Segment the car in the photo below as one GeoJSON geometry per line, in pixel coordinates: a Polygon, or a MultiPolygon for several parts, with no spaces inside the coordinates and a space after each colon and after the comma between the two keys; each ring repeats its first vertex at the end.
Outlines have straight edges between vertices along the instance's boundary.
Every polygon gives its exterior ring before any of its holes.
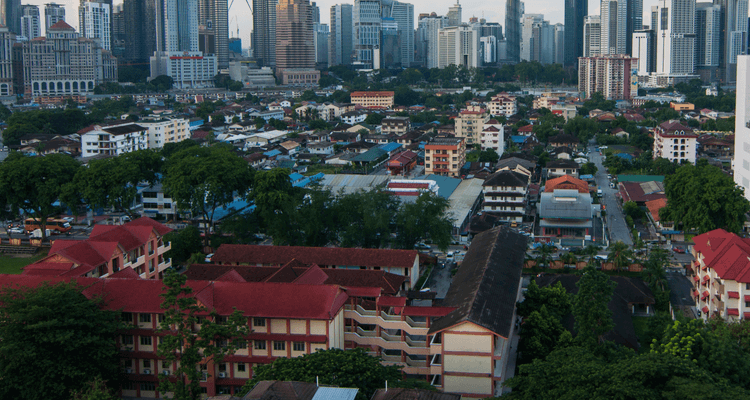
{"type": "Polygon", "coordinates": [[[207,255],[204,260],[207,263],[211,263],[213,255],[215,254],[213,253],[211,253],[207,255]]]}
{"type": "Polygon", "coordinates": [[[429,250],[432,248],[428,245],[423,243],[418,243],[414,245],[414,248],[420,250],[429,250]]]}
{"type": "Polygon", "coordinates": [[[8,231],[9,233],[18,234],[22,234],[26,233],[25,229],[19,227],[9,228],[8,231]]]}
{"type": "Polygon", "coordinates": [[[62,219],[69,223],[71,223],[75,221],[75,218],[71,217],[63,217],[62,219]]]}
{"type": "Polygon", "coordinates": [[[680,247],[675,247],[674,246],[673,251],[680,254],[684,254],[685,253],[685,249],[680,247]]]}
{"type": "Polygon", "coordinates": [[[450,260],[453,259],[454,255],[454,252],[453,251],[449,251],[446,255],[446,258],[450,260]]]}

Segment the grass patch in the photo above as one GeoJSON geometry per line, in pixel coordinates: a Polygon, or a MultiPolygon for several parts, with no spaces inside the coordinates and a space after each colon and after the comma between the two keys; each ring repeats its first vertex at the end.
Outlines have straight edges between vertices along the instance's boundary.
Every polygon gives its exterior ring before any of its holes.
{"type": "Polygon", "coordinates": [[[633,316],[632,320],[634,327],[635,332],[641,346],[638,352],[643,353],[649,351],[650,349],[649,343],[647,341],[648,325],[648,321],[650,317],[641,317],[633,316]]]}
{"type": "Polygon", "coordinates": [[[20,257],[12,255],[0,254],[0,274],[19,274],[22,272],[22,268],[47,256],[48,251],[41,251],[30,257],[20,257]]]}

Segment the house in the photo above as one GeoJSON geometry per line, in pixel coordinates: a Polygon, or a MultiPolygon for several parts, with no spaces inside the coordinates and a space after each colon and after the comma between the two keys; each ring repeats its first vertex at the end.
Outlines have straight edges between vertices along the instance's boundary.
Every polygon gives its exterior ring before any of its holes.
{"type": "Polygon", "coordinates": [[[350,125],[355,125],[361,123],[365,121],[368,115],[368,113],[364,111],[349,111],[351,112],[344,113],[341,117],[342,121],[350,125]]]}
{"type": "Polygon", "coordinates": [[[266,160],[268,160],[268,156],[262,153],[254,153],[249,155],[244,158],[253,168],[257,169],[261,167],[266,160]]]}
{"type": "Polygon", "coordinates": [[[520,136],[529,136],[533,135],[533,125],[529,124],[518,128],[516,133],[520,136]]]}
{"type": "Polygon", "coordinates": [[[352,132],[344,131],[342,132],[333,132],[329,135],[329,139],[331,142],[338,143],[344,145],[361,141],[363,136],[358,132],[352,132]]]}
{"type": "Polygon", "coordinates": [[[94,125],[84,133],[80,135],[82,154],[83,157],[91,157],[99,155],[107,155],[111,156],[118,155],[149,148],[149,140],[148,129],[135,123],[128,123],[103,127],[100,125],[94,125]]]}
{"type": "Polygon", "coordinates": [[[665,158],[672,162],[680,163],[684,161],[695,164],[697,156],[697,141],[698,135],[694,133],[692,129],[681,124],[676,120],[671,120],[662,123],[654,129],[653,158],[665,158]]]}
{"type": "Polygon", "coordinates": [[[171,244],[163,242],[163,236],[173,230],[147,217],[142,217],[119,226],[111,225],[95,225],[87,240],[56,239],[53,243],[48,255],[40,260],[23,268],[24,275],[79,277],[107,277],[127,268],[131,268],[139,276],[144,279],[161,279],[163,271],[171,266],[171,259],[164,258],[164,253],[171,249],[171,244]]]}
{"type": "Polygon", "coordinates": [[[553,149],[550,153],[550,157],[557,159],[561,159],[570,160],[575,156],[575,151],[569,147],[565,146],[561,146],[553,149]]]}
{"type": "Polygon", "coordinates": [[[577,151],[579,144],[579,140],[575,136],[567,134],[561,134],[556,135],[548,138],[548,143],[553,147],[563,147],[563,146],[571,148],[577,151]]]}
{"type": "Polygon", "coordinates": [[[359,390],[356,388],[344,388],[320,386],[316,383],[308,382],[286,381],[259,381],[241,400],[349,400],[354,400],[359,390]]]}
{"type": "Polygon", "coordinates": [[[549,108],[552,114],[563,116],[566,122],[571,119],[576,117],[577,113],[577,108],[574,104],[560,103],[552,104],[549,108]]]}
{"type": "Polygon", "coordinates": [[[509,117],[517,113],[517,101],[515,97],[504,92],[493,97],[488,104],[488,108],[490,115],[495,116],[502,116],[509,117]]]}
{"type": "Polygon", "coordinates": [[[580,239],[591,240],[593,233],[593,200],[589,192],[583,193],[577,189],[556,189],[550,192],[546,191],[540,195],[539,212],[541,235],[553,238],[580,239]]]}
{"type": "Polygon", "coordinates": [[[381,122],[381,134],[386,135],[395,135],[400,136],[411,130],[411,123],[409,117],[390,117],[384,118],[381,122]]]}
{"type": "Polygon", "coordinates": [[[486,213],[491,213],[500,216],[499,220],[506,222],[522,223],[526,212],[528,189],[530,181],[530,172],[521,168],[513,170],[507,168],[498,171],[488,177],[483,184],[483,192],[484,202],[482,206],[482,211],[486,213]]]}
{"type": "Polygon", "coordinates": [[[580,168],[579,164],[572,160],[564,159],[557,159],[546,163],[547,177],[550,178],[558,177],[566,175],[570,175],[574,177],[578,177],[580,168]]]}
{"type": "Polygon", "coordinates": [[[694,244],[691,251],[695,259],[689,266],[689,272],[692,277],[693,287],[692,296],[696,303],[696,307],[703,312],[699,316],[704,320],[714,317],[719,317],[729,322],[750,319],[750,242],[721,228],[693,237],[694,244]]]}
{"type": "Polygon", "coordinates": [[[343,146],[342,149],[343,151],[352,153],[356,153],[358,154],[363,153],[373,147],[377,147],[377,144],[364,141],[357,141],[359,142],[350,143],[343,146]]]}
{"type": "Polygon", "coordinates": [[[278,144],[280,146],[286,150],[287,154],[292,155],[298,153],[301,148],[300,144],[294,141],[290,140],[278,144]]]}
{"type": "Polygon", "coordinates": [[[263,119],[267,123],[269,123],[271,119],[275,119],[279,121],[283,121],[285,116],[284,110],[266,110],[268,111],[252,112],[248,114],[248,118],[254,119],[259,118],[263,119]]]}
{"type": "Polygon", "coordinates": [[[503,154],[505,145],[504,125],[499,123],[496,119],[491,119],[484,124],[481,135],[480,142],[482,150],[490,149],[495,150],[496,153],[501,156],[503,154]]]}
{"type": "Polygon", "coordinates": [[[455,136],[459,138],[463,138],[468,146],[481,143],[482,130],[484,126],[490,119],[489,115],[485,109],[480,106],[474,105],[468,107],[460,112],[458,117],[455,120],[455,136]]]}
{"type": "Polygon", "coordinates": [[[334,152],[334,143],[330,142],[319,142],[317,143],[311,143],[307,145],[307,149],[309,153],[313,154],[326,155],[332,155],[334,152]]]}
{"type": "Polygon", "coordinates": [[[618,184],[619,194],[622,201],[624,203],[631,201],[635,202],[638,206],[645,206],[646,202],[659,199],[666,199],[663,182],[657,181],[635,182],[627,182],[620,181],[618,184]]]}
{"type": "Polygon", "coordinates": [[[399,175],[406,175],[416,166],[418,159],[417,153],[407,150],[396,154],[391,157],[386,164],[388,171],[392,176],[399,175]]]}

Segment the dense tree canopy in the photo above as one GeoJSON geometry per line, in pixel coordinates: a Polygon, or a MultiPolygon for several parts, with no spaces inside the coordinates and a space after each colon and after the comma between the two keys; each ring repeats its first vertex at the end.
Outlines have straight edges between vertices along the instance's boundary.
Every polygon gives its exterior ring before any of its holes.
{"type": "Polygon", "coordinates": [[[82,390],[96,378],[101,378],[113,385],[117,384],[120,371],[118,350],[116,346],[116,338],[121,325],[119,313],[101,310],[99,301],[88,299],[81,293],[82,289],[74,284],[61,283],[54,285],[44,285],[37,288],[3,288],[0,293],[0,350],[0,399],[69,399],[74,391],[82,390]]]}

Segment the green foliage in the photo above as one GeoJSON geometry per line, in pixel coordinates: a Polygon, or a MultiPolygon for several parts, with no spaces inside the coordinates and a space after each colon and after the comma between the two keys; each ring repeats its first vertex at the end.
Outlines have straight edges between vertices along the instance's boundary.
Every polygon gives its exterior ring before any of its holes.
{"type": "Polygon", "coordinates": [[[437,245],[439,249],[444,250],[450,245],[453,224],[447,213],[449,206],[448,200],[431,192],[425,192],[420,195],[415,202],[403,204],[395,216],[396,226],[396,246],[405,249],[412,249],[417,242],[424,240],[429,240],[437,245]]]}
{"type": "Polygon", "coordinates": [[[395,366],[386,366],[380,363],[380,359],[369,355],[361,348],[347,350],[335,349],[321,350],[295,358],[278,358],[270,364],[256,366],[254,370],[255,374],[254,378],[246,383],[242,391],[247,392],[260,381],[271,380],[313,382],[317,379],[321,385],[328,385],[349,388],[355,387],[359,389],[356,400],[368,400],[377,388],[382,388],[385,382],[394,383],[399,382],[402,377],[399,368],[395,366]]]}
{"type": "Polygon", "coordinates": [[[543,359],[555,349],[562,334],[569,331],[564,329],[559,318],[549,312],[546,306],[542,305],[538,311],[533,311],[529,316],[525,318],[523,329],[520,334],[519,350],[521,352],[523,363],[530,362],[537,359],[543,359]]]}
{"type": "Polygon", "coordinates": [[[173,374],[177,379],[173,381],[168,376],[160,375],[158,389],[161,394],[172,392],[172,400],[197,400],[202,397],[200,384],[201,376],[199,365],[204,365],[210,361],[220,363],[224,356],[232,354],[236,351],[238,345],[249,333],[247,320],[237,308],[230,316],[223,316],[225,321],[221,321],[218,314],[200,305],[192,293],[192,288],[185,285],[186,277],[171,270],[166,270],[163,281],[165,291],[160,295],[163,300],[160,307],[164,312],[164,320],[160,322],[158,332],[166,334],[158,345],[157,354],[167,362],[178,363],[173,374]],[[210,312],[210,318],[203,318],[199,321],[198,316],[210,312]],[[194,329],[195,324],[200,324],[200,328],[194,329]]]}
{"type": "Polygon", "coordinates": [[[391,223],[395,218],[400,205],[399,200],[385,190],[376,189],[368,192],[363,191],[343,196],[338,199],[338,204],[341,215],[340,225],[341,229],[340,234],[341,246],[346,247],[383,248],[389,241],[391,231],[391,223]]]}
{"type": "Polygon", "coordinates": [[[60,213],[61,208],[53,204],[74,189],[72,182],[80,166],[76,160],[69,156],[61,154],[52,154],[47,156],[32,158],[17,152],[12,152],[0,165],[0,204],[6,204],[15,210],[21,210],[39,220],[43,241],[46,237],[46,220],[60,213]]]}
{"type": "Polygon", "coordinates": [[[5,121],[11,116],[11,112],[8,108],[8,107],[3,104],[0,104],[0,121],[5,121]]]}
{"type": "Polygon", "coordinates": [[[371,113],[366,117],[365,122],[366,124],[375,125],[379,125],[381,122],[385,117],[384,115],[377,113],[371,113]]]}
{"type": "Polygon", "coordinates": [[[116,382],[120,375],[119,356],[116,341],[119,329],[123,328],[118,312],[100,310],[101,300],[88,300],[82,293],[83,288],[74,284],[61,283],[53,285],[45,284],[36,288],[6,287],[0,290],[0,321],[0,378],[0,399],[69,399],[77,391],[85,392],[92,380],[99,381],[116,382]]]}
{"type": "Polygon", "coordinates": [[[171,243],[171,248],[165,256],[173,260],[174,265],[178,265],[182,264],[189,259],[192,254],[202,251],[202,243],[199,230],[195,227],[189,226],[181,230],[169,232],[164,237],[164,241],[171,243]]]}
{"type": "Polygon", "coordinates": [[[709,165],[700,163],[696,166],[690,165],[682,165],[675,174],[669,175],[665,178],[664,186],[668,202],[666,207],[660,209],[660,218],[664,221],[673,221],[678,224],[682,225],[682,229],[687,232],[694,230],[701,234],[714,229],[721,228],[737,233],[742,229],[746,214],[750,208],[750,203],[745,199],[742,189],[736,186],[731,176],[726,175],[719,168],[709,165]]]}
{"type": "Polygon", "coordinates": [[[604,341],[603,336],[613,328],[612,313],[607,306],[611,299],[616,284],[605,273],[596,270],[593,266],[589,265],[584,269],[581,277],[576,284],[579,289],[573,301],[573,312],[575,319],[575,327],[577,334],[576,341],[591,348],[604,341]]]}
{"type": "Polygon", "coordinates": [[[488,162],[495,163],[499,160],[499,156],[495,150],[490,148],[490,149],[483,150],[479,153],[478,160],[480,162],[488,162]]]}
{"type": "Polygon", "coordinates": [[[394,93],[394,104],[396,105],[411,106],[420,103],[422,99],[420,94],[411,89],[407,86],[399,86],[394,93]]]}
{"type": "Polygon", "coordinates": [[[88,383],[86,387],[78,391],[74,391],[72,395],[72,400],[116,400],[119,398],[114,395],[112,390],[106,386],[106,383],[98,375],[94,380],[88,383]]]}
{"type": "Polygon", "coordinates": [[[621,270],[625,270],[630,265],[633,254],[631,249],[626,244],[621,241],[616,242],[611,244],[609,248],[609,253],[607,257],[607,261],[614,263],[616,269],[621,270]]]}
{"type": "MultiPolygon", "coordinates": [[[[41,133],[50,134],[65,135],[74,133],[88,125],[90,121],[94,121],[100,117],[101,112],[86,116],[82,110],[76,109],[56,110],[42,110],[18,111],[13,113],[5,119],[8,126],[3,132],[3,140],[5,145],[14,145],[21,144],[19,138],[26,134],[37,134],[41,133]]],[[[96,108],[94,111],[100,110],[100,108],[96,108]]]]}
{"type": "Polygon", "coordinates": [[[636,203],[632,201],[629,201],[624,204],[622,208],[624,213],[628,216],[632,217],[634,220],[642,218],[645,216],[645,212],[639,207],[638,207],[636,203]]]}
{"type": "Polygon", "coordinates": [[[528,286],[527,291],[524,295],[524,301],[518,304],[518,315],[525,317],[530,316],[532,312],[541,310],[544,305],[549,313],[559,319],[561,319],[568,315],[572,309],[572,299],[560,282],[548,287],[540,288],[533,279],[528,286]]]}
{"type": "Polygon", "coordinates": [[[581,166],[580,173],[582,175],[595,175],[598,170],[594,162],[587,162],[581,166]]]}
{"type": "Polygon", "coordinates": [[[616,106],[616,102],[612,100],[606,100],[600,91],[592,94],[590,99],[589,99],[584,102],[582,107],[578,109],[578,114],[582,116],[588,116],[589,112],[596,109],[604,111],[613,111],[616,106]]]}

